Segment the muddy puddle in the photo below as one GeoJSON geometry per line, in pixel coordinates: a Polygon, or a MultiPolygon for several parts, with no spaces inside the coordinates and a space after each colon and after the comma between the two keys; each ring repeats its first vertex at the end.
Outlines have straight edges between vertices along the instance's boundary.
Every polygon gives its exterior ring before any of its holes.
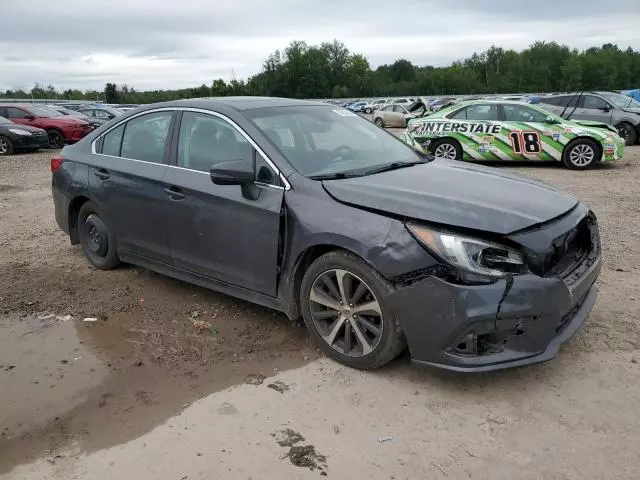
{"type": "MultiPolygon", "coordinates": [[[[127,268],[112,273],[99,272],[101,281],[112,282],[128,278],[133,282],[119,294],[108,293],[98,305],[88,302],[77,308],[68,307],[60,311],[46,310],[47,303],[59,307],[59,303],[37,295],[32,303],[22,294],[19,304],[4,298],[10,307],[0,312],[0,474],[10,472],[15,466],[43,457],[54,463],[60,454],[78,455],[129,441],[146,433],[197,400],[216,391],[257,378],[264,379],[264,389],[269,383],[268,378],[282,370],[298,367],[316,357],[318,353],[309,343],[305,329],[288,321],[280,314],[159,276],[127,268]],[[85,317],[87,311],[99,312],[95,316],[85,317]]],[[[82,288],[82,282],[77,282],[75,300],[82,298],[82,288]]]]}

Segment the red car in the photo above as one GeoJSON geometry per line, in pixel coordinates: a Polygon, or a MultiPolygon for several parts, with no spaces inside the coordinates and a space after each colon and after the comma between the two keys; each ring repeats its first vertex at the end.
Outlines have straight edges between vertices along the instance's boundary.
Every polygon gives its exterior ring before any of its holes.
{"type": "Polygon", "coordinates": [[[46,130],[49,138],[49,148],[61,148],[67,143],[73,143],[81,139],[93,130],[93,127],[87,122],[83,120],[69,116],[65,116],[51,109],[45,107],[32,104],[26,104],[0,103],[0,117],[4,117],[9,119],[15,123],[40,128],[46,130]]]}

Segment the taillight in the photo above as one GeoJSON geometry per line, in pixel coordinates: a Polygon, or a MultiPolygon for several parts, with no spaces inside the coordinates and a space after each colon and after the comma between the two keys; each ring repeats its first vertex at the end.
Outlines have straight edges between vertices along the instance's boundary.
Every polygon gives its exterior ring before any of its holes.
{"type": "Polygon", "coordinates": [[[61,155],[57,155],[53,157],[52,157],[50,161],[50,165],[51,171],[52,173],[56,173],[62,165],[64,161],[64,159],[61,155]]]}

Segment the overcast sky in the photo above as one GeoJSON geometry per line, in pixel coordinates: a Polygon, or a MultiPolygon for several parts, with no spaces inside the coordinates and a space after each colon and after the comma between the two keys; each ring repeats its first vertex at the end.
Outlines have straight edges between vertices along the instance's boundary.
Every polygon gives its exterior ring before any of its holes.
{"type": "Polygon", "coordinates": [[[557,41],[580,49],[609,42],[640,50],[640,13],[637,0],[621,0],[611,3],[589,0],[457,0],[453,2],[422,0],[383,1],[375,0],[246,0],[223,2],[219,0],[116,0],[102,1],[80,0],[0,0],[0,88],[31,88],[35,82],[54,85],[58,89],[74,88],[103,90],[106,81],[129,85],[139,89],[191,87],[220,78],[230,80],[233,74],[239,79],[259,72],[266,56],[277,49],[283,49],[294,39],[316,44],[336,38],[344,42],[351,51],[364,54],[373,67],[403,57],[419,65],[445,65],[494,45],[522,50],[535,40],[557,41]]]}

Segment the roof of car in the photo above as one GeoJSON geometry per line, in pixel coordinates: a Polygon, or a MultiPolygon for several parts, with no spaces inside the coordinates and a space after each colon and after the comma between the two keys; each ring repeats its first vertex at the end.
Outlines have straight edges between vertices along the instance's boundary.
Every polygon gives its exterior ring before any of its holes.
{"type": "Polygon", "coordinates": [[[166,106],[187,107],[208,109],[223,105],[223,106],[237,110],[247,110],[271,107],[308,106],[328,105],[322,102],[274,97],[239,96],[237,97],[218,97],[198,98],[164,102],[161,105],[166,106]]]}

